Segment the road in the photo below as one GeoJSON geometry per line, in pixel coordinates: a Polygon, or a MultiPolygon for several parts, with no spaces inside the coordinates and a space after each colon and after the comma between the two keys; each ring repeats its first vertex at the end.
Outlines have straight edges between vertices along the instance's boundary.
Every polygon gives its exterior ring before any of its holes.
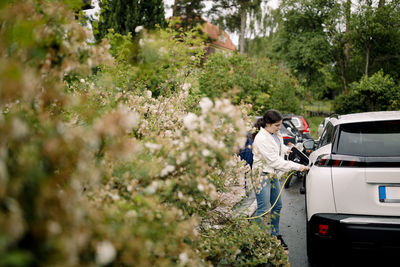
{"type": "Polygon", "coordinates": [[[308,262],[306,250],[306,239],[305,208],[304,195],[299,194],[299,189],[303,182],[295,176],[291,181],[289,188],[284,189],[282,194],[283,206],[281,213],[280,227],[280,231],[285,241],[289,248],[289,260],[292,267],[312,267],[308,262]]]}

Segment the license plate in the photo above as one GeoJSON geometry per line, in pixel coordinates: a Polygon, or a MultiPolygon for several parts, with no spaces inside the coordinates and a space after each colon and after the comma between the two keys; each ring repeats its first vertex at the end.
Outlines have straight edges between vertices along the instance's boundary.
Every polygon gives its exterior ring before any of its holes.
{"type": "Polygon", "coordinates": [[[380,202],[393,203],[400,203],[400,186],[379,186],[379,200],[380,202]]]}

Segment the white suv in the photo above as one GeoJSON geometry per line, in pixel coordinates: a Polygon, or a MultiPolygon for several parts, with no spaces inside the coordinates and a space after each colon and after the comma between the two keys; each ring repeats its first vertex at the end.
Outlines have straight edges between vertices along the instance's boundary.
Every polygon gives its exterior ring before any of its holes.
{"type": "Polygon", "coordinates": [[[307,249],[309,261],[325,259],[330,252],[338,248],[344,248],[348,250],[372,250],[381,252],[395,251],[400,252],[400,111],[385,111],[350,114],[328,119],[316,149],[310,156],[310,170],[306,177],[307,249]]]}

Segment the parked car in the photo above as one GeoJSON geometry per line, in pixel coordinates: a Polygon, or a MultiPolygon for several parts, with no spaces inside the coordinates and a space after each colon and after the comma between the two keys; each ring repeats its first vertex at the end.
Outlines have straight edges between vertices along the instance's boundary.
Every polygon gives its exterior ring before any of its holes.
{"type": "Polygon", "coordinates": [[[297,129],[293,123],[290,118],[283,118],[281,126],[280,131],[279,131],[283,138],[284,143],[285,145],[289,145],[290,143],[294,145],[298,143],[298,142],[302,142],[303,138],[301,134],[298,129],[297,129]]]}
{"type": "Polygon", "coordinates": [[[293,123],[295,126],[299,131],[304,139],[313,139],[313,137],[311,136],[309,124],[303,116],[299,115],[298,115],[289,114],[284,116],[290,118],[293,123]]]}
{"type": "Polygon", "coordinates": [[[319,140],[322,134],[324,127],[325,129],[326,124],[328,121],[330,117],[326,117],[326,119],[325,117],[319,125],[318,128],[318,133],[317,140],[319,140]]]}
{"type": "Polygon", "coordinates": [[[324,129],[316,150],[310,154],[310,169],[306,177],[306,210],[307,252],[309,261],[328,261],[331,254],[337,258],[337,248],[347,251],[362,250],[373,250],[378,253],[400,251],[400,111],[386,111],[351,114],[329,118],[324,129]]]}
{"type": "MultiPolygon", "coordinates": [[[[301,134],[298,129],[297,129],[293,123],[290,118],[283,117],[281,127],[279,133],[282,135],[283,139],[285,145],[293,144],[294,145],[298,143],[298,142],[302,142],[303,138],[301,134]]],[[[255,124],[257,120],[261,118],[261,116],[257,116],[254,124],[255,124]]]]}

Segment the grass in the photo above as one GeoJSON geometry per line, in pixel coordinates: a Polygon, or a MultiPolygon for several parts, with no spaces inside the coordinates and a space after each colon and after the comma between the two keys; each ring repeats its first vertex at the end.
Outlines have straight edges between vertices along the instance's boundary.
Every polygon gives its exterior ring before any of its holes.
{"type": "Polygon", "coordinates": [[[323,116],[317,116],[313,117],[307,117],[306,119],[309,124],[311,134],[314,139],[317,139],[318,135],[318,127],[319,125],[325,117],[323,116]]]}

